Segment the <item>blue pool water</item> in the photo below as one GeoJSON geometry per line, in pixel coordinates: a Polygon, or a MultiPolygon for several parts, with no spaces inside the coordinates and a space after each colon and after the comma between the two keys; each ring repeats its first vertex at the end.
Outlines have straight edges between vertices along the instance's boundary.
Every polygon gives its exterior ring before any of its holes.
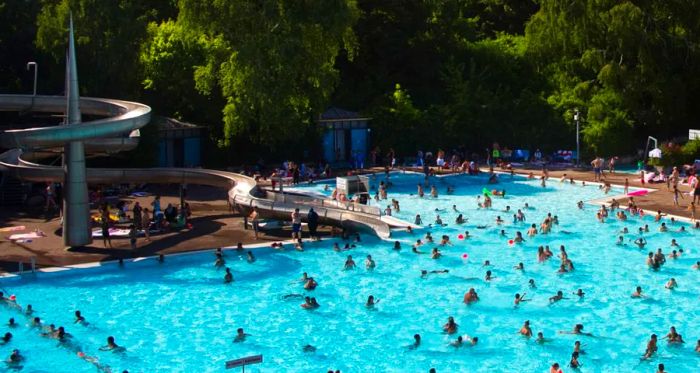
{"type": "MultiPolygon", "coordinates": [[[[433,179],[441,194],[437,200],[412,196],[423,177],[416,175],[392,175],[388,198],[398,198],[402,209],[397,215],[410,221],[419,212],[427,224],[436,218],[435,208],[448,209],[440,214],[447,226],[429,229],[436,240],[445,233],[455,245],[440,247],[445,256],[437,260],[411,252],[410,244],[428,230],[394,234],[404,249],[392,251],[393,243],[365,235],[352,251],[333,252],[330,240],[308,245],[305,252],[254,250],[257,261],[249,264],[241,253],[226,251],[226,259],[236,281],[223,285],[223,270],[215,270],[212,252],[168,257],[163,265],[152,259],[126,263],[124,269],[110,263],[103,267],[1,280],[5,293],[15,294],[20,305],[32,304],[44,322],[63,326],[74,336],[66,347],[26,326],[28,319],[10,307],[0,307],[0,321],[13,317],[22,325],[10,331],[16,336],[8,345],[0,345],[0,356],[6,357],[17,347],[25,356],[23,372],[95,372],[97,367],[75,355],[79,349],[116,372],[223,372],[225,360],[263,353],[264,363],[246,368],[249,372],[323,372],[332,368],[347,372],[387,371],[426,372],[433,366],[440,372],[545,372],[555,360],[566,367],[576,339],[583,343],[586,354],[581,356],[582,372],[650,372],[662,361],[670,372],[698,371],[700,355],[692,350],[700,336],[699,272],[690,268],[698,259],[698,231],[660,233],[651,217],[620,222],[611,218],[603,225],[595,219],[596,206],[588,204],[580,211],[575,203],[605,197],[598,187],[562,184],[553,180],[543,189],[537,181],[506,177],[496,188],[508,190],[506,198],[495,197],[492,210],[477,209],[476,197],[485,185],[485,178],[462,176],[433,179]],[[644,224],[650,225],[647,250],[661,248],[668,254],[672,237],[680,242],[686,253],[654,273],[645,266],[646,251],[630,243],[638,234],[625,234],[625,246],[614,245],[619,231],[626,226],[632,231],[644,224]],[[508,245],[508,239],[532,223],[539,224],[549,211],[561,220],[551,233],[530,238],[522,245],[508,245]],[[673,347],[660,340],[658,353],[648,361],[639,361],[651,332],[663,336],[674,325],[687,344],[673,347]],[[539,245],[549,245],[555,255],[564,244],[577,270],[557,275],[558,258],[538,264],[536,252],[539,245]],[[542,345],[516,334],[525,320],[529,320],[534,333],[541,332],[552,341],[542,345]],[[301,299],[283,299],[289,293],[315,296],[322,307],[312,311],[301,309],[301,299]],[[502,212],[507,204],[516,210],[528,202],[534,209],[524,211],[528,222],[512,224],[512,214],[502,212]],[[127,350],[123,354],[98,351],[110,334],[127,350]],[[479,336],[477,346],[456,348],[448,345],[459,335],[479,336]],[[320,283],[316,290],[305,292],[297,279],[306,271],[320,283]],[[593,337],[558,334],[559,330],[571,330],[576,323],[583,323],[593,337]],[[473,286],[482,300],[468,307],[462,303],[464,293],[473,286]],[[451,315],[459,325],[458,334],[445,335],[440,328],[451,315]],[[470,220],[462,226],[454,225],[453,203],[470,220]],[[513,308],[513,294],[525,292],[531,301],[513,308]],[[232,343],[238,326],[251,335],[244,343],[232,343]],[[415,333],[422,335],[423,344],[413,351],[406,348],[415,333]],[[73,312],[80,309],[90,325],[74,325],[73,312]],[[629,296],[639,284],[650,298],[634,300],[629,296]],[[352,255],[358,266],[355,270],[343,271],[346,255],[352,255]],[[568,298],[550,306],[548,299],[560,289],[568,298]],[[419,277],[421,270],[449,269],[449,273],[419,277]],[[363,306],[370,293],[380,300],[374,310],[363,306]],[[370,253],[376,262],[374,271],[365,270],[364,259],[370,253]],[[680,288],[668,291],[663,285],[673,276],[680,288]],[[467,229],[474,238],[459,241],[457,235],[467,229]],[[580,287],[587,294],[581,300],[570,294],[580,287]],[[495,277],[490,283],[482,280],[488,268],[495,277]],[[455,195],[443,195],[448,184],[456,187],[455,195]],[[313,354],[301,350],[308,343],[318,348],[313,354]],[[507,222],[500,227],[493,222],[498,214],[507,222]],[[519,262],[524,263],[524,272],[512,269],[519,262]],[[528,288],[528,280],[535,279],[537,289],[528,288]],[[493,267],[481,266],[488,259],[493,267]]],[[[421,251],[429,251],[438,244],[422,245],[421,251]]],[[[308,188],[323,192],[322,184],[308,188]]]]}

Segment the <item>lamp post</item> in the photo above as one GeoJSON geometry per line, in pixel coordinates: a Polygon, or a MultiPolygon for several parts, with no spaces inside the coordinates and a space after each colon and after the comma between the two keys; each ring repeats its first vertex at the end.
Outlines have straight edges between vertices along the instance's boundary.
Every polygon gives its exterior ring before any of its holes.
{"type": "Polygon", "coordinates": [[[34,74],[33,91],[33,95],[36,96],[37,92],[37,81],[38,65],[36,62],[32,61],[27,63],[27,70],[29,70],[33,65],[34,69],[34,74]]]}
{"type": "Polygon", "coordinates": [[[576,166],[580,168],[580,144],[579,140],[580,124],[580,113],[578,109],[575,109],[574,118],[574,120],[576,124],[576,166]]]}

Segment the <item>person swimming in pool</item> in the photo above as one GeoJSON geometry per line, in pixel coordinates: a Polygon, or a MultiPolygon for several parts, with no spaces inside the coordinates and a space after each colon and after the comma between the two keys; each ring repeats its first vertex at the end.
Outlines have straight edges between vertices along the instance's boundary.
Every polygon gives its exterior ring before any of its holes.
{"type": "Polygon", "coordinates": [[[465,295],[463,301],[466,304],[470,304],[478,301],[479,299],[478,295],[474,288],[470,288],[468,292],[465,295]]]}
{"type": "Polygon", "coordinates": [[[532,336],[532,331],[530,327],[530,323],[529,320],[526,320],[523,325],[520,329],[518,333],[528,338],[532,336]]]}
{"type": "Polygon", "coordinates": [[[532,289],[536,289],[537,287],[535,283],[534,279],[530,279],[528,282],[529,287],[532,289]]]}
{"type": "Polygon", "coordinates": [[[224,266],[226,262],[221,253],[216,253],[216,259],[214,264],[217,269],[224,266]]]}
{"type": "Polygon", "coordinates": [[[99,348],[100,351],[109,351],[118,352],[123,351],[126,349],[125,348],[116,344],[113,336],[109,336],[107,339],[107,343],[106,345],[99,348]]]}
{"type": "Polygon", "coordinates": [[[348,255],[348,256],[345,262],[344,267],[345,270],[350,270],[355,268],[356,266],[356,265],[351,255],[348,255]]]}
{"type": "Polygon", "coordinates": [[[658,349],[657,344],[657,335],[655,334],[651,334],[650,339],[647,344],[645,352],[642,358],[642,360],[650,358],[653,354],[657,352],[658,349]]]}
{"type": "Polygon", "coordinates": [[[447,323],[443,325],[443,331],[448,334],[452,334],[456,333],[458,329],[458,324],[453,320],[455,319],[452,316],[448,317],[447,323]]]}
{"type": "Polygon", "coordinates": [[[637,245],[639,249],[643,249],[646,246],[647,242],[645,238],[641,237],[637,239],[633,242],[637,245]]]}
{"type": "Polygon", "coordinates": [[[682,335],[678,334],[675,327],[671,326],[668,334],[661,339],[667,339],[669,344],[670,343],[685,343],[685,342],[682,337],[682,335]]]}
{"type": "Polygon", "coordinates": [[[376,266],[376,264],[371,255],[367,255],[365,262],[365,266],[367,270],[374,270],[374,269],[376,266]]]}
{"type": "Polygon", "coordinates": [[[462,224],[466,223],[466,221],[461,213],[457,216],[457,217],[455,221],[456,224],[462,224]]]}
{"type": "Polygon", "coordinates": [[[517,264],[517,265],[513,267],[515,270],[519,270],[524,271],[524,264],[521,262],[517,264]]]}
{"type": "Polygon", "coordinates": [[[414,350],[420,347],[421,341],[421,337],[419,334],[415,334],[414,337],[414,342],[410,345],[406,347],[410,350],[414,350]]]}
{"type": "Polygon", "coordinates": [[[525,241],[523,237],[521,232],[517,230],[516,235],[513,240],[515,244],[516,243],[520,243],[525,242],[525,241]]]}
{"type": "Polygon", "coordinates": [[[591,333],[583,332],[583,328],[584,328],[583,324],[575,324],[575,325],[572,331],[559,331],[560,334],[572,334],[576,335],[593,336],[593,334],[591,333]]]}
{"type": "Polygon", "coordinates": [[[81,311],[77,310],[75,312],[75,317],[74,324],[79,324],[77,323],[84,325],[89,325],[89,323],[87,323],[85,318],[82,316],[81,311]]]}
{"type": "Polygon", "coordinates": [[[487,269],[484,280],[488,282],[495,278],[495,276],[492,276],[492,271],[488,270],[487,269]]]}
{"type": "Polygon", "coordinates": [[[527,234],[529,237],[533,237],[533,236],[537,235],[538,231],[536,225],[537,224],[532,224],[530,228],[528,229],[527,234]]]}
{"type": "Polygon", "coordinates": [[[645,297],[647,296],[643,295],[641,286],[637,286],[635,292],[632,293],[631,297],[634,298],[647,298],[645,297]]]}
{"type": "Polygon", "coordinates": [[[9,365],[14,365],[12,366],[19,364],[22,360],[23,362],[24,358],[20,353],[18,349],[14,349],[11,353],[11,354],[5,362],[9,365]]]}
{"type": "Polygon", "coordinates": [[[538,332],[537,335],[535,342],[539,344],[542,344],[553,341],[552,340],[552,339],[545,338],[542,332],[538,332]]]}
{"type": "Polygon", "coordinates": [[[676,278],[672,278],[666,283],[665,288],[671,290],[672,290],[676,289],[678,285],[675,279],[676,278]]]}
{"type": "Polygon", "coordinates": [[[432,259],[438,259],[442,257],[442,254],[437,247],[436,247],[432,249],[431,256],[432,259]]]}
{"type": "Polygon", "coordinates": [[[303,286],[304,289],[307,290],[314,290],[318,285],[318,284],[313,277],[308,277],[306,281],[303,286]]]}
{"type": "Polygon", "coordinates": [[[520,303],[525,302],[531,300],[529,299],[525,299],[526,292],[521,295],[518,293],[516,293],[514,297],[514,306],[518,307],[520,303]]]}
{"type": "Polygon", "coordinates": [[[236,336],[234,338],[233,342],[236,343],[244,342],[248,336],[252,336],[250,334],[246,333],[245,333],[243,328],[239,328],[238,327],[236,336]]]}
{"type": "Polygon", "coordinates": [[[229,283],[233,282],[233,276],[229,267],[226,267],[225,270],[226,272],[224,278],[224,283],[229,283]]]}
{"type": "Polygon", "coordinates": [[[462,336],[458,336],[456,340],[450,343],[450,346],[458,348],[463,346],[463,338],[462,336]]]}
{"type": "Polygon", "coordinates": [[[6,332],[0,339],[0,345],[4,345],[8,343],[12,340],[13,336],[13,334],[9,332],[6,332]]]}
{"type": "Polygon", "coordinates": [[[252,251],[248,251],[247,254],[247,261],[248,263],[252,263],[256,261],[256,259],[253,254],[252,251]]]}
{"type": "Polygon", "coordinates": [[[377,299],[375,300],[374,296],[373,295],[369,295],[365,305],[368,308],[372,308],[381,300],[377,299]]]}
{"type": "Polygon", "coordinates": [[[578,296],[579,298],[583,298],[585,294],[582,289],[579,288],[576,292],[573,293],[573,294],[578,296]]]}
{"type": "Polygon", "coordinates": [[[563,293],[560,289],[555,295],[549,298],[549,300],[550,304],[555,303],[559,301],[565,299],[569,299],[563,296],[563,293]]]}
{"type": "Polygon", "coordinates": [[[570,362],[569,365],[571,368],[576,369],[580,368],[583,365],[578,361],[579,353],[574,351],[571,356],[570,362]]]}

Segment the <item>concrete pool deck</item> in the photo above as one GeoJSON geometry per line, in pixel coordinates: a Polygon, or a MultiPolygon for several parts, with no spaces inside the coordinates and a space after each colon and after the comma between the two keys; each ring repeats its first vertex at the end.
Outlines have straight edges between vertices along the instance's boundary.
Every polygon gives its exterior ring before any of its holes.
{"type": "MultiPolygon", "coordinates": [[[[31,259],[35,257],[37,268],[68,266],[82,263],[103,262],[113,260],[203,250],[236,245],[239,241],[245,245],[276,242],[288,240],[291,234],[289,229],[278,229],[261,234],[259,240],[255,240],[252,230],[243,230],[243,217],[238,214],[231,214],[225,199],[225,191],[209,187],[191,186],[188,191],[189,195],[188,201],[193,213],[191,221],[195,229],[154,235],[150,243],[141,237],[138,242],[139,249],[135,253],[130,249],[128,238],[112,238],[113,249],[104,248],[100,237],[90,245],[70,251],[65,250],[61,237],[57,232],[60,227],[58,216],[46,217],[42,209],[34,210],[23,208],[0,208],[0,227],[24,225],[27,232],[36,229],[43,231],[47,236],[23,243],[11,242],[7,239],[11,232],[0,232],[0,272],[17,272],[19,267],[18,262],[23,262],[25,270],[29,270],[31,259]]],[[[638,206],[649,211],[661,210],[665,214],[689,218],[691,213],[687,209],[692,197],[686,195],[680,201],[680,207],[673,206],[673,193],[667,189],[666,184],[641,184],[638,175],[622,173],[610,174],[605,172],[605,181],[615,185],[623,185],[626,177],[632,187],[642,187],[655,190],[643,196],[634,197],[638,206]]],[[[558,183],[563,174],[574,178],[580,185],[580,181],[593,182],[593,171],[567,170],[549,171],[550,177],[547,183],[558,183]]],[[[150,189],[152,193],[161,193],[164,208],[169,203],[180,203],[176,188],[163,187],[150,189]]],[[[124,198],[133,202],[138,201],[147,208],[154,197],[150,197],[124,198]]],[[[532,171],[537,178],[542,171],[518,168],[513,171],[518,174],[525,175],[532,171]]],[[[690,191],[689,186],[683,185],[679,187],[684,194],[690,191]]],[[[376,168],[366,171],[381,173],[384,169],[376,168]]],[[[329,228],[321,229],[323,235],[329,235],[329,228]]],[[[623,206],[627,201],[627,197],[618,199],[623,206]]],[[[610,198],[617,197],[611,194],[610,198]]]]}

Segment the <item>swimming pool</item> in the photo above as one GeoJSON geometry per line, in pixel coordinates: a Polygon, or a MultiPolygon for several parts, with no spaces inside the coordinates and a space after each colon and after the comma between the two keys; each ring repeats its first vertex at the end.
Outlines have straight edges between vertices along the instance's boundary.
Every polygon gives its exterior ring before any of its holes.
{"type": "MultiPolygon", "coordinates": [[[[410,244],[427,232],[396,233],[394,238],[402,243],[402,251],[392,251],[393,243],[366,236],[350,251],[334,252],[331,240],[308,244],[305,252],[256,250],[257,261],[248,264],[244,254],[228,250],[225,255],[236,282],[223,285],[223,269],[215,270],[212,252],[168,257],[162,264],[153,259],[129,262],[122,268],[112,263],[100,267],[2,280],[1,286],[21,304],[31,303],[45,323],[63,325],[72,336],[72,346],[64,347],[25,326],[28,319],[9,307],[0,307],[0,317],[14,317],[22,325],[11,330],[16,338],[0,348],[0,355],[7,356],[16,347],[25,354],[24,371],[95,372],[95,365],[76,356],[77,349],[120,372],[223,372],[225,360],[263,353],[264,363],[245,368],[251,372],[299,372],[338,369],[344,372],[386,371],[423,372],[434,366],[438,372],[474,371],[545,372],[554,361],[567,365],[575,339],[585,344],[581,371],[649,372],[661,361],[672,372],[694,371],[700,363],[700,355],[692,351],[700,334],[700,303],[697,299],[700,272],[689,269],[697,259],[697,231],[660,233],[651,217],[633,218],[624,223],[611,218],[603,225],[595,219],[596,206],[575,207],[578,200],[588,201],[606,196],[595,186],[567,185],[553,180],[543,189],[538,182],[505,176],[497,188],[507,188],[506,198],[495,197],[492,210],[477,209],[476,197],[485,185],[484,177],[455,176],[432,179],[441,194],[437,200],[412,196],[422,176],[392,174],[389,198],[399,199],[402,210],[395,215],[410,221],[419,212],[426,223],[434,221],[437,207],[446,227],[429,229],[433,236],[449,235],[454,246],[439,247],[445,256],[437,260],[411,252],[410,244]],[[639,250],[631,242],[637,234],[625,234],[627,246],[614,245],[619,232],[624,226],[633,231],[642,224],[650,224],[647,249],[661,248],[668,253],[671,239],[675,237],[687,252],[654,272],[645,267],[646,250],[639,250]],[[665,335],[672,324],[685,337],[686,345],[670,346],[660,340],[658,355],[647,361],[639,362],[650,334],[665,335]],[[524,234],[530,223],[539,224],[549,211],[561,220],[551,233],[530,238],[522,245],[507,244],[517,229],[524,234]],[[558,275],[558,259],[537,263],[538,245],[549,245],[555,255],[564,244],[577,270],[558,275]],[[541,332],[552,341],[542,344],[516,334],[526,319],[530,321],[533,333],[541,332]],[[512,224],[512,215],[501,211],[508,205],[517,210],[527,202],[534,209],[524,210],[528,222],[512,224]],[[283,297],[292,294],[316,296],[322,307],[313,311],[300,308],[301,299],[283,297]],[[306,271],[320,283],[316,290],[305,292],[297,279],[306,271]],[[109,335],[127,350],[123,353],[97,351],[109,335]],[[458,335],[479,336],[479,343],[472,347],[450,347],[458,335]],[[482,300],[467,307],[462,303],[464,293],[473,286],[482,300]],[[459,325],[458,334],[443,335],[441,327],[451,315],[459,325]],[[593,337],[558,334],[558,330],[570,330],[580,322],[593,337]],[[462,226],[454,225],[453,203],[470,220],[462,226]],[[513,294],[525,292],[533,300],[513,308],[513,294]],[[73,312],[79,309],[91,325],[73,325],[73,312]],[[251,335],[242,343],[232,343],[239,326],[251,335]],[[629,296],[639,284],[650,298],[634,300],[629,296]],[[560,289],[569,298],[550,305],[547,299],[560,289]],[[346,255],[352,255],[357,263],[356,270],[343,271],[346,255]],[[422,345],[413,351],[406,348],[418,332],[422,337],[422,345]],[[675,277],[680,287],[672,292],[663,288],[669,277],[675,277]],[[366,255],[373,256],[377,267],[371,272],[363,267],[366,255]],[[420,277],[420,271],[449,269],[449,273],[420,277]],[[381,300],[372,310],[364,306],[369,294],[381,300]],[[586,294],[582,300],[570,294],[580,287],[586,294]],[[482,280],[487,269],[496,277],[490,283],[482,280]],[[459,241],[457,235],[467,230],[473,238],[459,241]],[[454,195],[443,195],[448,185],[456,187],[454,195]],[[498,214],[507,222],[500,227],[494,223],[498,214]],[[307,343],[317,348],[315,352],[302,351],[307,343]],[[519,262],[524,263],[524,272],[512,269],[519,262]],[[528,280],[535,279],[537,289],[528,288],[528,280]],[[481,266],[488,259],[492,267],[481,266]]],[[[322,184],[308,187],[322,192],[322,184]]],[[[427,252],[438,244],[420,247],[427,252]]]]}

